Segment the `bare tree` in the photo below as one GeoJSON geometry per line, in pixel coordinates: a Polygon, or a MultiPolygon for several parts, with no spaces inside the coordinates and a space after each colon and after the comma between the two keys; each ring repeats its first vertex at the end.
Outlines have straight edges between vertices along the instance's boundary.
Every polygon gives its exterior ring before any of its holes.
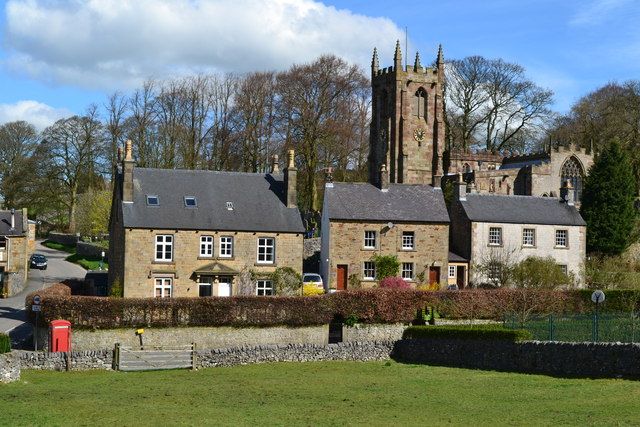
{"type": "Polygon", "coordinates": [[[61,184],[64,190],[63,203],[67,207],[69,230],[75,232],[75,221],[77,201],[77,197],[83,186],[90,188],[99,183],[99,176],[103,172],[102,163],[104,152],[104,133],[103,127],[97,116],[97,107],[91,106],[84,117],[76,116],[59,120],[45,130],[43,136],[48,146],[48,150],[53,161],[53,175],[61,184]]]}
{"type": "Polygon", "coordinates": [[[554,117],[550,107],[553,101],[551,91],[542,88],[526,78],[524,68],[520,65],[506,62],[500,59],[489,60],[479,56],[473,56],[458,60],[451,61],[447,67],[446,100],[449,137],[454,146],[464,149],[482,145],[489,151],[494,152],[507,148],[523,150],[527,148],[527,144],[538,139],[554,117]]]}
{"type": "Polygon", "coordinates": [[[108,156],[111,172],[115,171],[115,166],[117,162],[117,148],[123,145],[125,137],[125,115],[127,111],[127,100],[123,94],[116,92],[109,96],[105,108],[107,116],[105,125],[105,129],[108,135],[109,146],[108,147],[108,156]]]}
{"type": "Polygon", "coordinates": [[[319,169],[326,167],[326,155],[323,162],[323,151],[344,142],[343,138],[350,123],[349,115],[355,112],[353,101],[364,91],[368,90],[368,83],[361,70],[356,66],[350,65],[340,58],[325,54],[312,63],[301,65],[295,65],[285,72],[278,75],[277,80],[278,104],[277,108],[283,136],[287,146],[296,148],[301,166],[304,183],[302,187],[303,207],[308,210],[318,210],[318,203],[316,173],[319,169]]]}

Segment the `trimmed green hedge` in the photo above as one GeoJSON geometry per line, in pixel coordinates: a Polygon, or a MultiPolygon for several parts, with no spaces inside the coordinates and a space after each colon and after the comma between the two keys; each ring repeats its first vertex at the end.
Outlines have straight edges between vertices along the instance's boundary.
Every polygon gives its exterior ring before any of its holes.
{"type": "Polygon", "coordinates": [[[0,333],[0,354],[5,353],[7,353],[11,351],[11,341],[9,335],[8,335],[4,333],[0,333]]]}
{"type": "Polygon", "coordinates": [[[506,329],[500,325],[454,325],[450,326],[413,326],[406,329],[403,334],[403,339],[423,339],[430,338],[461,339],[493,340],[517,342],[518,341],[526,341],[532,339],[532,334],[526,330],[516,330],[506,329]]]}

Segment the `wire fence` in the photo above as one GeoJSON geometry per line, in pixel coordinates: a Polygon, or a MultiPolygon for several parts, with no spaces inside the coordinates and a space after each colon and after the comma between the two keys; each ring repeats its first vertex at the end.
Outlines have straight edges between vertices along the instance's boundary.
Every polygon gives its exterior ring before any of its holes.
{"type": "Polygon", "coordinates": [[[628,313],[613,313],[557,315],[530,317],[522,324],[517,316],[506,316],[504,326],[511,329],[525,329],[531,332],[534,340],[545,341],[586,342],[622,342],[631,343],[640,342],[640,316],[635,312],[628,313]]]}

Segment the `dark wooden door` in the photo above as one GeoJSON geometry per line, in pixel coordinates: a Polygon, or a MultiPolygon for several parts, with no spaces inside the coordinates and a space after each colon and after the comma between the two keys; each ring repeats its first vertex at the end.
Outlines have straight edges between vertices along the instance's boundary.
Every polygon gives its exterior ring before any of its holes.
{"type": "Polygon", "coordinates": [[[456,282],[457,285],[459,289],[463,289],[465,286],[465,267],[463,266],[458,265],[456,268],[457,273],[456,282]]]}
{"type": "Polygon", "coordinates": [[[436,283],[440,284],[440,267],[430,267],[429,272],[429,284],[436,283]]]}
{"type": "Polygon", "coordinates": [[[348,265],[337,265],[337,290],[346,290],[347,288],[348,269],[348,265]]]}

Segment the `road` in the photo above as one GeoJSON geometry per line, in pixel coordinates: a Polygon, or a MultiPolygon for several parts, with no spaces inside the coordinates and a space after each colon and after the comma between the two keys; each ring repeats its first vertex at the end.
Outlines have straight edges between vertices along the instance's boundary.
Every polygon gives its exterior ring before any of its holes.
{"type": "Polygon", "coordinates": [[[0,299],[0,332],[9,333],[14,344],[28,337],[31,332],[31,325],[26,323],[26,313],[24,305],[26,295],[39,289],[42,289],[66,279],[84,278],[86,271],[81,267],[75,264],[65,261],[65,259],[69,254],[65,252],[54,250],[41,245],[41,241],[36,242],[35,252],[43,254],[48,258],[48,266],[47,270],[30,270],[27,286],[22,292],[17,295],[10,298],[0,299]]]}

